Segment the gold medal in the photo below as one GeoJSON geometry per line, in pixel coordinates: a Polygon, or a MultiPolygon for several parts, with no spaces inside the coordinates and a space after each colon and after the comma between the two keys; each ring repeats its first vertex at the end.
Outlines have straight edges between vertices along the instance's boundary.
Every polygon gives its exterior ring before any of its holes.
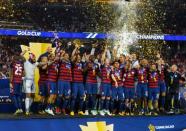
{"type": "Polygon", "coordinates": [[[170,84],[173,84],[173,78],[171,78],[171,80],[170,84]]]}
{"type": "Polygon", "coordinates": [[[144,76],[142,74],[141,78],[142,82],[144,80],[144,76]]]}
{"type": "Polygon", "coordinates": [[[107,78],[108,80],[110,76],[110,68],[106,68],[107,78]]]}
{"type": "Polygon", "coordinates": [[[129,77],[132,75],[129,73],[128,76],[129,77]]]}
{"type": "Polygon", "coordinates": [[[69,73],[71,74],[71,69],[69,69],[69,73]]]}
{"type": "Polygon", "coordinates": [[[95,70],[93,70],[93,76],[95,76],[95,70]]]}
{"type": "Polygon", "coordinates": [[[121,80],[120,76],[117,76],[119,81],[120,80],[121,80]]]}
{"type": "Polygon", "coordinates": [[[109,77],[109,73],[107,73],[107,80],[109,77]]]}
{"type": "Polygon", "coordinates": [[[154,76],[154,80],[156,83],[156,78],[154,76]]]}

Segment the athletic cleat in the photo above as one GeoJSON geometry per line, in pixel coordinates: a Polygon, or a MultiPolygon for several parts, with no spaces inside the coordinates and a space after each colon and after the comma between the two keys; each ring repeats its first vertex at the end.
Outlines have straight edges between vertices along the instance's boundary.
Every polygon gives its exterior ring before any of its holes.
{"type": "Polygon", "coordinates": [[[144,109],[142,109],[139,114],[144,115],[144,109]]]}
{"type": "Polygon", "coordinates": [[[93,116],[97,115],[97,111],[95,110],[91,110],[91,113],[93,116]]]}
{"type": "Polygon", "coordinates": [[[89,111],[87,110],[86,109],[84,115],[89,115],[89,111]]]}
{"type": "Polygon", "coordinates": [[[61,111],[59,107],[58,106],[55,110],[56,115],[57,114],[61,114],[61,111]]]}
{"type": "Polygon", "coordinates": [[[165,111],[164,107],[160,107],[160,111],[163,112],[165,111]]]}
{"type": "Polygon", "coordinates": [[[66,111],[67,110],[63,109],[61,110],[63,115],[67,115],[66,112],[66,111]]]}
{"type": "Polygon", "coordinates": [[[18,109],[17,109],[14,114],[15,115],[16,115],[20,114],[20,110],[18,109]]]}
{"type": "Polygon", "coordinates": [[[155,112],[154,113],[153,111],[153,115],[156,116],[159,114],[155,112]]]}
{"type": "Polygon", "coordinates": [[[142,113],[141,111],[137,114],[141,116],[142,114],[143,116],[143,111],[142,113]]]}
{"type": "Polygon", "coordinates": [[[126,116],[127,116],[131,115],[127,112],[126,114],[125,112],[126,116]]]}
{"type": "Polygon", "coordinates": [[[54,115],[53,110],[49,109],[46,109],[45,112],[49,114],[54,116],[55,114],[54,115]]]}
{"type": "Polygon", "coordinates": [[[50,110],[51,109],[45,109],[45,112],[49,114],[50,110]]]}
{"type": "Polygon", "coordinates": [[[134,116],[134,113],[132,112],[129,114],[132,116],[134,116]]]}
{"type": "Polygon", "coordinates": [[[50,114],[54,116],[55,115],[52,109],[50,112],[50,114]]]}
{"type": "Polygon", "coordinates": [[[173,109],[169,109],[171,110],[166,113],[171,114],[175,113],[174,112],[174,110],[173,109]]]}
{"type": "Polygon", "coordinates": [[[105,114],[109,116],[111,116],[112,115],[109,110],[105,110],[105,114]]]}
{"type": "Polygon", "coordinates": [[[23,113],[23,110],[21,109],[19,109],[19,113],[23,113]]]}
{"type": "Polygon", "coordinates": [[[26,117],[27,116],[30,116],[32,114],[29,112],[25,112],[26,117]]]}
{"type": "Polygon", "coordinates": [[[71,110],[70,115],[73,116],[75,115],[73,110],[72,112],[71,110]]]}
{"type": "Polygon", "coordinates": [[[175,109],[175,114],[180,114],[180,110],[179,109],[175,109]]]}
{"type": "Polygon", "coordinates": [[[102,110],[100,110],[99,113],[101,116],[105,116],[105,112],[102,110]]]}
{"type": "Polygon", "coordinates": [[[152,114],[152,112],[150,112],[146,114],[148,115],[146,116],[151,116],[152,114]]]}
{"type": "Polygon", "coordinates": [[[37,112],[41,115],[43,115],[47,113],[44,111],[41,111],[37,112]]]}
{"type": "Polygon", "coordinates": [[[146,112],[144,114],[145,116],[149,116],[147,115],[150,113],[146,112]]]}
{"type": "Polygon", "coordinates": [[[83,111],[79,111],[78,114],[79,115],[84,115],[83,111]]]}
{"type": "Polygon", "coordinates": [[[117,113],[121,116],[123,116],[125,115],[121,112],[117,113]]]}
{"type": "Polygon", "coordinates": [[[115,116],[115,113],[112,113],[111,116],[115,116]]]}

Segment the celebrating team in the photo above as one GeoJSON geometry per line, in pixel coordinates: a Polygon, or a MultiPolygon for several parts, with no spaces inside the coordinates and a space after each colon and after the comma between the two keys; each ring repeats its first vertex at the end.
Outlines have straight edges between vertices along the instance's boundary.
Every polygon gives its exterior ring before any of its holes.
{"type": "Polygon", "coordinates": [[[74,116],[76,111],[78,115],[90,115],[88,114],[97,115],[115,115],[117,114],[122,116],[127,115],[134,115],[136,112],[140,115],[150,115],[152,114],[157,115],[160,111],[164,111],[165,105],[165,99],[167,87],[171,87],[170,94],[175,100],[175,109],[178,105],[177,99],[178,95],[175,85],[176,81],[180,79],[180,74],[176,71],[177,69],[176,65],[172,65],[170,73],[166,70],[164,61],[160,58],[155,62],[148,62],[145,58],[138,61],[135,54],[125,56],[122,53],[117,59],[116,53],[112,52],[112,56],[106,45],[104,51],[95,57],[95,48],[92,48],[90,54],[80,53],[79,45],[75,45],[74,49],[71,54],[66,50],[56,48],[56,51],[53,55],[51,48],[48,48],[48,52],[40,56],[37,62],[34,54],[30,53],[28,61],[24,61],[23,56],[24,52],[19,56],[14,57],[14,61],[12,62],[11,81],[11,89],[12,99],[17,110],[16,110],[15,114],[19,114],[23,112],[22,101],[21,97],[22,93],[22,84],[23,82],[24,93],[26,94],[25,103],[25,109],[26,115],[30,115],[30,107],[31,107],[35,91],[34,80],[34,70],[38,67],[40,76],[38,84],[39,88],[40,102],[38,112],[41,114],[47,113],[53,115],[63,113],[65,116],[69,112],[70,115],[74,116]],[[169,85],[166,85],[165,75],[167,75],[169,85]],[[161,102],[159,99],[160,96],[161,102]]]}

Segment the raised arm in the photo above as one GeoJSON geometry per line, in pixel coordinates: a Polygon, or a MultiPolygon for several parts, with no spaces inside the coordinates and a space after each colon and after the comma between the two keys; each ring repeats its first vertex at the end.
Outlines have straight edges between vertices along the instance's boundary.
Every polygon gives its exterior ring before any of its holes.
{"type": "Polygon", "coordinates": [[[23,56],[24,56],[27,51],[25,50],[21,52],[20,55],[23,56]]]}
{"type": "Polygon", "coordinates": [[[103,65],[106,58],[106,54],[107,48],[106,46],[102,54],[101,59],[101,65],[102,63],[103,65]]]}
{"type": "Polygon", "coordinates": [[[118,87],[118,84],[116,79],[114,75],[112,74],[111,73],[111,77],[114,82],[116,87],[118,87]]]}
{"type": "Polygon", "coordinates": [[[76,43],[75,48],[72,53],[71,56],[71,61],[74,61],[75,59],[75,55],[79,48],[79,47],[76,43]]]}
{"type": "Polygon", "coordinates": [[[97,43],[96,43],[92,45],[92,47],[90,55],[94,55],[95,51],[95,48],[97,43]]]}
{"type": "MultiPolygon", "coordinates": [[[[20,53],[20,56],[25,63],[26,59],[24,56],[27,51],[28,50],[24,50],[24,51],[20,53]]],[[[30,52],[29,49],[28,51],[30,52]]]]}
{"type": "Polygon", "coordinates": [[[61,54],[59,60],[63,60],[65,52],[64,50],[61,50],[60,53],[61,54]]]}
{"type": "Polygon", "coordinates": [[[107,57],[110,61],[111,59],[111,53],[109,49],[107,49],[106,54],[107,57]]]}
{"type": "Polygon", "coordinates": [[[112,51],[112,59],[113,61],[116,60],[117,56],[117,47],[115,46],[112,51]]]}
{"type": "Polygon", "coordinates": [[[10,78],[9,76],[10,82],[10,88],[13,88],[12,82],[13,78],[13,69],[11,68],[9,72],[9,74],[10,78]]]}

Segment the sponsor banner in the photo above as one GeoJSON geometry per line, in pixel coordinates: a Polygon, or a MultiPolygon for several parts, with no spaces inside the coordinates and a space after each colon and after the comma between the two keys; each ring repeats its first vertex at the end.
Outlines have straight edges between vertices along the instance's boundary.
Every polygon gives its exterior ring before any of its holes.
{"type": "Polygon", "coordinates": [[[10,131],[17,130],[21,129],[21,131],[39,131],[43,130],[50,131],[55,131],[57,130],[62,131],[67,131],[65,130],[72,131],[162,131],[181,131],[185,129],[186,127],[186,115],[181,115],[177,116],[172,116],[150,117],[146,117],[142,116],[136,117],[107,117],[103,118],[99,117],[91,118],[64,118],[58,119],[60,118],[52,119],[26,119],[14,120],[10,119],[6,120],[7,119],[1,119],[0,122],[0,129],[6,129],[6,131],[10,131]]]}
{"type": "Polygon", "coordinates": [[[24,36],[39,37],[52,37],[53,38],[54,37],[53,32],[44,32],[29,30],[20,30],[6,29],[0,29],[0,35],[11,36],[24,36]]]}
{"type": "Polygon", "coordinates": [[[0,102],[2,102],[1,99],[9,98],[10,94],[9,80],[7,79],[0,79],[0,102]]]}
{"type": "MultiPolygon", "coordinates": [[[[10,97],[10,93],[9,80],[7,79],[0,79],[0,110],[1,112],[1,107],[2,109],[1,104],[4,103],[10,103],[11,101],[10,97]]],[[[7,106],[2,107],[4,108],[7,108],[7,106]]]]}
{"type": "Polygon", "coordinates": [[[41,36],[41,32],[31,31],[19,31],[21,30],[17,31],[17,35],[19,36],[23,35],[21,36],[39,36],[37,37],[41,36]]]}
{"type": "Polygon", "coordinates": [[[98,33],[93,33],[85,32],[81,33],[65,32],[46,32],[40,31],[26,30],[22,30],[6,29],[0,29],[0,35],[7,36],[23,36],[38,37],[49,38],[53,38],[57,37],[58,38],[78,38],[87,39],[85,38],[89,39],[93,38],[102,39],[106,38],[106,34],[98,33]]]}
{"type": "MultiPolygon", "coordinates": [[[[118,39],[116,38],[118,37],[113,34],[98,33],[92,32],[84,32],[80,33],[72,32],[48,32],[40,31],[28,30],[24,30],[6,29],[0,29],[0,35],[5,36],[27,36],[34,37],[51,38],[72,38],[77,39],[75,38],[84,39],[95,39],[93,38],[100,39],[107,39],[105,38],[112,39],[118,39]]],[[[139,39],[150,40],[157,40],[174,41],[186,41],[186,36],[177,35],[157,34],[143,35],[145,34],[137,34],[127,33],[130,34],[131,38],[139,39]]]]}

